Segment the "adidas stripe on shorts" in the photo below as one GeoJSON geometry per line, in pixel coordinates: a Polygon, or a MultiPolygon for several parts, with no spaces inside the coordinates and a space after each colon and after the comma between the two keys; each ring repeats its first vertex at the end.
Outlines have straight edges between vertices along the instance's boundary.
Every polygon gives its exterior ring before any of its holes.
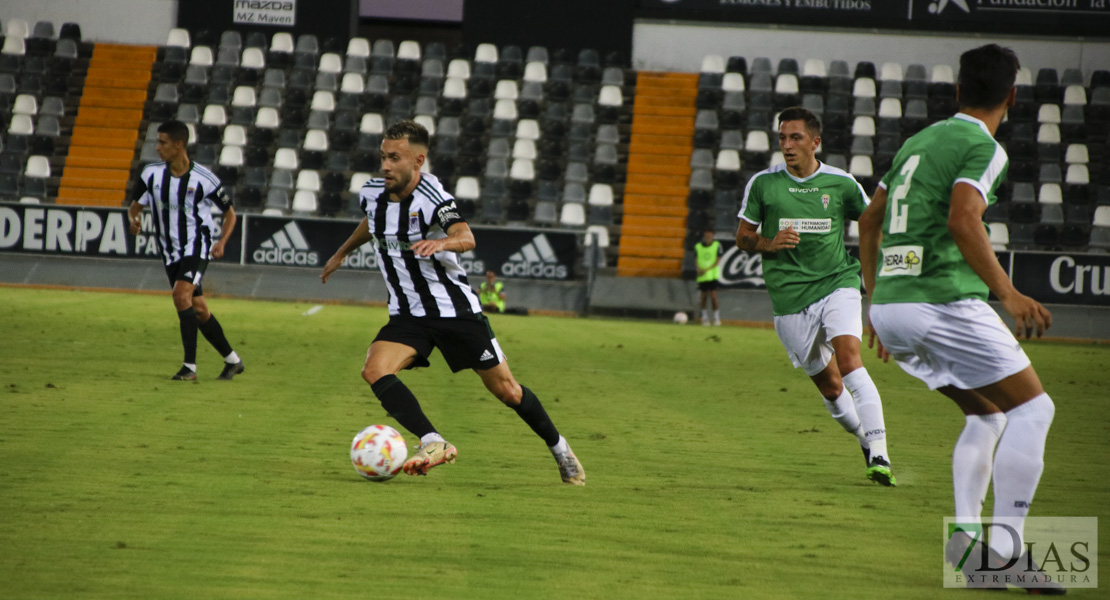
{"type": "Polygon", "coordinates": [[[800,312],[774,317],[775,329],[795,368],[803,368],[807,375],[812,376],[822,371],[829,363],[833,354],[831,339],[843,335],[850,335],[862,339],[862,314],[861,295],[858,289],[848,288],[839,288],[820,300],[808,306],[800,312]]]}
{"type": "Polygon", "coordinates": [[[416,317],[401,315],[391,315],[388,323],[379,332],[373,341],[387,341],[403,344],[415,349],[418,355],[407,368],[426,367],[430,365],[429,358],[433,349],[438,348],[452,371],[456,372],[466,369],[484,370],[495,367],[505,359],[486,316],[479,314],[472,316],[448,317],[416,317]]]}
{"type": "Polygon", "coordinates": [[[962,389],[976,389],[998,382],[1027,368],[1031,363],[1018,341],[992,308],[984,300],[966,299],[944,304],[914,303],[875,304],[870,309],[870,320],[885,348],[906,372],[924,382],[933,390],[949,385],[962,389]]]}

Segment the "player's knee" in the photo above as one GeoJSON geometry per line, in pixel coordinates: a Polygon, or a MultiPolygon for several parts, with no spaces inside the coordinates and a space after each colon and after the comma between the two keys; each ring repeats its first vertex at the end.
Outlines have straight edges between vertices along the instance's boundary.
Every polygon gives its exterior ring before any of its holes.
{"type": "Polygon", "coordinates": [[[493,385],[490,390],[498,400],[508,406],[516,406],[520,404],[522,397],[522,391],[521,387],[511,380],[501,380],[493,385]]]}
{"type": "Polygon", "coordinates": [[[843,392],[843,384],[839,381],[831,382],[820,384],[818,385],[819,393],[826,399],[830,401],[836,401],[843,392]]]}
{"type": "Polygon", "coordinates": [[[363,379],[369,384],[372,385],[383,377],[390,374],[383,369],[376,365],[366,364],[362,370],[361,374],[363,379]]]}
{"type": "Polygon", "coordinates": [[[836,355],[837,366],[839,371],[842,375],[846,375],[860,368],[863,366],[862,361],[858,355],[849,355],[845,354],[844,356],[836,355]]]}
{"type": "Polygon", "coordinates": [[[180,311],[192,306],[191,295],[181,292],[175,290],[172,295],[172,298],[175,305],[180,311]]]}

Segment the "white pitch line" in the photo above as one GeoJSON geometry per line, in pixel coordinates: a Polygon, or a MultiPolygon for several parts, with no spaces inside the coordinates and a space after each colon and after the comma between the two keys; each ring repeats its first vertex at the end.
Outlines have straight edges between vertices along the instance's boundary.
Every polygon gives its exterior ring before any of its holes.
{"type": "Polygon", "coordinates": [[[324,307],[324,305],[315,305],[303,313],[302,312],[302,316],[311,316],[322,310],[324,307]]]}

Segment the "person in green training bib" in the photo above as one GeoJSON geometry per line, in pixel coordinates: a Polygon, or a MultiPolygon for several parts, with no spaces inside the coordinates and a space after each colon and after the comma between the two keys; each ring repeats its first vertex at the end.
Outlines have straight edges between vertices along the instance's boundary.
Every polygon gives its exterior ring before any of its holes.
{"type": "Polygon", "coordinates": [[[986,301],[990,290],[1016,322],[1016,335],[1040,335],[1051,323],[1051,315],[1040,303],[1017,291],[996,258],[982,219],[1007,171],[1008,156],[993,136],[1016,97],[1015,79],[1020,66],[1014,51],[992,44],[966,51],[961,57],[957,88],[959,114],[923,129],[904,143],[859,221],[862,271],[870,298],[871,346],[878,334],[878,355],[885,360],[892,356],[904,370],[954,401],[965,415],[965,424],[952,456],[956,520],[961,523],[981,524],[981,509],[994,472],[994,521],[1007,524],[1010,535],[992,535],[988,551],[970,548],[976,540],[963,532],[950,533],[945,555],[953,565],[961,564],[970,587],[1007,587],[997,582],[999,571],[1013,584],[1037,589],[1030,592],[1060,594],[1066,590],[1037,571],[1029,556],[1020,556],[1024,523],[1042,473],[1045,442],[1056,409],[1019,343],[986,301]]]}
{"type": "Polygon", "coordinates": [[[820,142],[820,123],[813,113],[802,107],[786,108],[779,116],[779,144],[785,162],[755,174],[747,183],[741,205],[736,243],[743,250],[762,253],[763,275],[772,303],[776,332],[796,368],[802,368],[817,387],[831,416],[847,431],[856,436],[864,453],[867,478],[886,486],[896,485],[886,444],[885,425],[880,395],[861,360],[862,320],[859,263],[849,255],[844,243],[845,219],[857,219],[868,203],[865,191],[849,173],[818,161],[815,154],[820,142]],[[764,237],[759,233],[761,224],[773,237],[764,237]]]}
{"type": "Polygon", "coordinates": [[[487,271],[485,275],[485,281],[480,285],[479,294],[480,303],[483,310],[493,312],[504,313],[506,305],[506,297],[503,291],[504,284],[496,279],[496,274],[492,271],[487,271]]]}
{"type": "Polygon", "coordinates": [[[706,229],[703,233],[702,240],[695,244],[695,248],[697,263],[697,283],[700,294],[701,321],[704,326],[712,325],[717,326],[721,325],[717,290],[719,285],[720,268],[719,264],[720,258],[723,253],[720,242],[716,241],[712,230],[706,229]],[[710,321],[710,314],[707,308],[707,302],[711,298],[712,310],[712,321],[710,321]]]}

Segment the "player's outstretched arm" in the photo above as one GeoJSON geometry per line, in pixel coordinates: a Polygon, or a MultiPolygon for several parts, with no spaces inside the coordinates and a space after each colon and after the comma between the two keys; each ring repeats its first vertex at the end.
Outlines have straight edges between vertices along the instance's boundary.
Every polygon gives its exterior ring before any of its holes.
{"type": "MultiPolygon", "coordinates": [[[[872,296],[876,280],[878,253],[882,238],[882,226],[887,204],[887,194],[885,188],[879,186],[868,206],[859,218],[859,230],[861,273],[869,300],[872,296]]],[[[889,355],[878,338],[869,318],[868,323],[869,333],[868,348],[876,348],[877,356],[885,362],[889,361],[889,355]]]]}
{"type": "Polygon", "coordinates": [[[1035,333],[1039,337],[1051,326],[1051,314],[1043,305],[1018,291],[998,262],[981,218],[987,206],[977,189],[969,184],[960,182],[952,188],[948,227],[958,248],[970,267],[987,285],[990,290],[1000,301],[1005,311],[1016,320],[1015,335],[1029,337],[1035,333]]]}
{"type": "Polygon", "coordinates": [[[326,263],[321,274],[321,281],[325,284],[332,274],[342,266],[342,263],[346,256],[359,247],[373,239],[373,237],[370,233],[368,224],[368,220],[365,216],[348,239],[326,263]]]}

